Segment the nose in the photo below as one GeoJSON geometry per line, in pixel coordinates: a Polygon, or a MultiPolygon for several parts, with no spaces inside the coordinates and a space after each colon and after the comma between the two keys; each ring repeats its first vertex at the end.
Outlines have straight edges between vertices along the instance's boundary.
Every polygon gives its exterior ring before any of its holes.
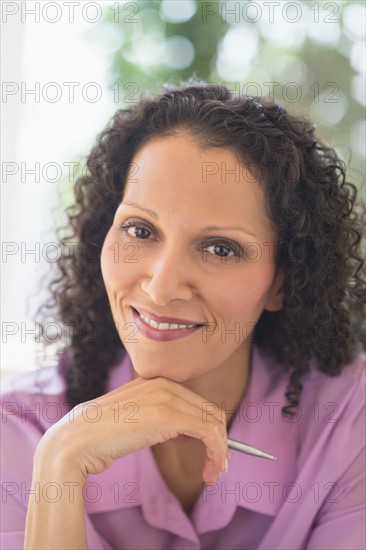
{"type": "Polygon", "coordinates": [[[147,275],[145,275],[141,283],[142,288],[157,305],[163,306],[173,300],[181,300],[188,301],[192,298],[193,290],[192,277],[193,267],[188,258],[184,255],[175,242],[169,245],[166,244],[160,252],[156,254],[147,267],[147,275]]]}

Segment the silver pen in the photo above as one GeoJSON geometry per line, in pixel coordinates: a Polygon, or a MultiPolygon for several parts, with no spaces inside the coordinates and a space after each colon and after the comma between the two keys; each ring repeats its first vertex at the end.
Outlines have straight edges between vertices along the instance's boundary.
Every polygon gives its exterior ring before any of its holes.
{"type": "Polygon", "coordinates": [[[254,447],[229,438],[227,440],[228,443],[228,447],[237,450],[246,454],[264,458],[271,460],[276,460],[276,457],[258,449],[254,447]]]}

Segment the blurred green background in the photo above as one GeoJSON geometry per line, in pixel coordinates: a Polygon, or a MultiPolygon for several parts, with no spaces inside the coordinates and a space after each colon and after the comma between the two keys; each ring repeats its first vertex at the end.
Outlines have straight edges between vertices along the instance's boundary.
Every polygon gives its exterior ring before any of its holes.
{"type": "Polygon", "coordinates": [[[177,83],[192,76],[206,81],[224,83],[239,94],[270,96],[287,108],[309,115],[317,125],[318,133],[334,146],[349,168],[348,177],[364,192],[365,158],[365,22],[366,4],[365,0],[317,1],[254,1],[151,0],[147,1],[105,3],[102,21],[84,35],[85,40],[108,47],[111,62],[107,72],[117,108],[136,100],[142,92],[159,90],[161,83],[177,83]]]}

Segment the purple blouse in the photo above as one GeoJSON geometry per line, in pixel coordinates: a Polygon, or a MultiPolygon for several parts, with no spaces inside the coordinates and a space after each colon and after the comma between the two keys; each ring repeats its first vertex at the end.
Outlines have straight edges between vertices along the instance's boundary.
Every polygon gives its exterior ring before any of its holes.
{"type": "MultiPolygon", "coordinates": [[[[229,430],[229,436],[275,455],[278,461],[269,461],[232,450],[228,473],[221,476],[215,485],[204,486],[191,514],[187,515],[162,478],[150,448],[146,448],[119,459],[107,470],[97,475],[89,475],[84,494],[88,549],[169,550],[316,549],[366,549],[365,524],[365,354],[358,354],[339,376],[330,377],[312,368],[304,380],[300,406],[294,420],[283,419],[281,413],[288,378],[279,365],[266,357],[254,346],[248,386],[229,430]]],[[[27,506],[32,477],[33,454],[44,432],[68,412],[65,395],[65,383],[58,367],[49,367],[4,379],[2,391],[2,437],[1,482],[2,486],[1,549],[23,549],[27,506]]],[[[126,353],[121,362],[109,373],[107,392],[133,379],[131,360],[126,353]]],[[[93,416],[90,412],[90,429],[93,429],[93,416]]]]}

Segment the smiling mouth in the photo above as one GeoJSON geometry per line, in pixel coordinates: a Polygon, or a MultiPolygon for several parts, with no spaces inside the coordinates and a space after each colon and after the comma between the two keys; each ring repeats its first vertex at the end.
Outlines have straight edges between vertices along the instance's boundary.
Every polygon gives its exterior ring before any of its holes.
{"type": "Polygon", "coordinates": [[[187,330],[197,328],[203,326],[203,324],[185,324],[169,323],[165,322],[159,323],[156,321],[141,313],[133,307],[131,305],[131,308],[135,313],[137,315],[142,319],[144,323],[154,329],[162,331],[187,330]]]}

